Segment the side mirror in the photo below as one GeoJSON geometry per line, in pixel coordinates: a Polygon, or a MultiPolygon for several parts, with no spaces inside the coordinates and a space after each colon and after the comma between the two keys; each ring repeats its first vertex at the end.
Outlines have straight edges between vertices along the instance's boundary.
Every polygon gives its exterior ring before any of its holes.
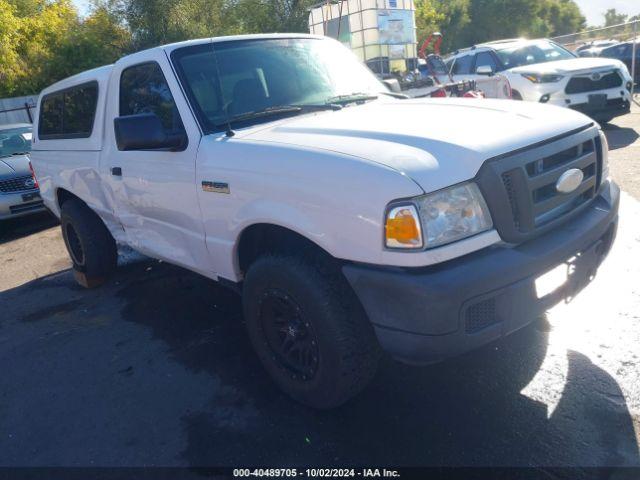
{"type": "Polygon", "coordinates": [[[146,150],[157,150],[161,149],[173,151],[183,150],[187,144],[187,138],[186,133],[167,135],[158,116],[153,113],[144,113],[142,114],[130,115],[118,117],[114,119],[114,127],[117,146],[119,151],[146,150]]]}
{"type": "Polygon", "coordinates": [[[494,71],[492,67],[488,65],[482,65],[484,66],[479,66],[476,70],[476,75],[490,76],[494,75],[494,71]]]}
{"type": "Polygon", "coordinates": [[[401,87],[397,79],[394,79],[390,78],[388,79],[384,79],[383,82],[389,91],[395,93],[401,93],[402,91],[401,87]]]}

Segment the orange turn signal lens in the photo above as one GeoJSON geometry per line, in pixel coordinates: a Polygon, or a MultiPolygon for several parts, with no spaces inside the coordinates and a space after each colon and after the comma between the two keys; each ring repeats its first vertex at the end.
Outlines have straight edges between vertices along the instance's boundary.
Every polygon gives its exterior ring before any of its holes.
{"type": "Polygon", "coordinates": [[[387,215],[385,230],[386,234],[386,246],[392,248],[422,248],[422,237],[419,217],[416,208],[412,205],[399,207],[392,208],[387,215]]]}

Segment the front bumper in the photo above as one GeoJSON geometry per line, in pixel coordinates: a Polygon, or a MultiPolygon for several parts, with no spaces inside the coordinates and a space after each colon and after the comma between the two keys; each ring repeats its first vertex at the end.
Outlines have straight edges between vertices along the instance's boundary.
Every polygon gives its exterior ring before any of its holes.
{"type": "Polygon", "coordinates": [[[569,108],[580,112],[591,117],[592,118],[597,121],[605,121],[629,113],[631,108],[631,102],[623,98],[617,98],[615,99],[608,99],[604,106],[594,106],[588,103],[574,105],[570,105],[569,108]]]}
{"type": "Polygon", "coordinates": [[[612,118],[629,113],[631,102],[631,97],[630,93],[626,88],[627,79],[624,79],[622,86],[614,88],[602,90],[597,90],[581,93],[575,93],[569,94],[565,92],[567,80],[558,84],[540,84],[528,89],[525,93],[525,100],[539,102],[561,107],[567,107],[585,114],[597,121],[612,118]],[[590,97],[595,95],[606,95],[606,103],[603,105],[594,104],[590,97]],[[541,100],[547,95],[548,99],[545,103],[541,100]]]}
{"type": "Polygon", "coordinates": [[[414,364],[432,363],[476,348],[524,327],[561,300],[573,297],[591,281],[614,241],[617,228],[619,189],[615,184],[607,182],[589,206],[575,218],[547,234],[515,247],[496,246],[435,266],[416,269],[377,267],[355,264],[344,264],[343,272],[359,298],[374,328],[381,346],[398,360],[414,364]],[[568,279],[562,286],[542,298],[538,298],[535,285],[536,278],[564,263],[568,263],[568,279]]]}
{"type": "Polygon", "coordinates": [[[0,193],[0,220],[10,219],[44,211],[46,210],[38,191],[10,193],[0,193]]]}

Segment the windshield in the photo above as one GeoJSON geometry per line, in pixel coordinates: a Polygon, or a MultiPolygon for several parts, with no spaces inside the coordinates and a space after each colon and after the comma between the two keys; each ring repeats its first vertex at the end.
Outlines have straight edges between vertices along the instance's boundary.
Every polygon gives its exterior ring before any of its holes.
{"type": "Polygon", "coordinates": [[[4,129],[0,129],[0,158],[17,154],[27,153],[31,150],[32,128],[30,127],[17,127],[19,128],[4,129]]]}
{"type": "Polygon", "coordinates": [[[522,44],[512,47],[495,50],[498,56],[503,64],[505,69],[513,68],[527,65],[543,63],[560,60],[573,59],[575,55],[555,43],[545,40],[539,40],[522,44]]]}
{"type": "MultiPolygon", "coordinates": [[[[370,100],[377,94],[385,91],[384,85],[347,49],[335,41],[328,39],[300,38],[230,41],[186,47],[173,51],[172,57],[182,83],[205,130],[218,132],[227,119],[236,117],[246,121],[273,121],[273,115],[248,118],[246,114],[287,106],[312,106],[370,100]]],[[[285,114],[294,114],[308,110],[303,108],[298,110],[289,109],[285,114]]]]}

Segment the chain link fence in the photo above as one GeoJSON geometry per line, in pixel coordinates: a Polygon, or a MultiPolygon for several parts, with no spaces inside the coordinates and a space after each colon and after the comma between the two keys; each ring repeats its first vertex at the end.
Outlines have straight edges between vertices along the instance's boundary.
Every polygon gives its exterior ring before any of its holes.
{"type": "Polygon", "coordinates": [[[556,37],[552,39],[578,55],[584,57],[598,57],[615,58],[625,63],[634,81],[632,88],[632,98],[636,104],[640,106],[640,20],[634,21],[612,26],[594,29],[556,37]]]}
{"type": "Polygon", "coordinates": [[[33,116],[37,100],[37,95],[31,96],[8,98],[0,99],[0,125],[4,125],[16,123],[33,123],[33,116]]]}

